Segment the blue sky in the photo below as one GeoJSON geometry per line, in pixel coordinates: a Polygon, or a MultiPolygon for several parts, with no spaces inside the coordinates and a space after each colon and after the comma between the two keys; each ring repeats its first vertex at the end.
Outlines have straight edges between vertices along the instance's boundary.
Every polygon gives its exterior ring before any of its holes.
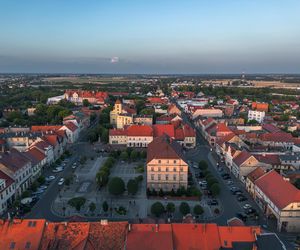
{"type": "Polygon", "coordinates": [[[88,0],[34,0],[0,0],[0,72],[20,72],[105,73],[238,73],[242,72],[251,73],[300,73],[300,0],[223,0],[192,1],[146,0],[133,1],[119,0],[88,0]]]}

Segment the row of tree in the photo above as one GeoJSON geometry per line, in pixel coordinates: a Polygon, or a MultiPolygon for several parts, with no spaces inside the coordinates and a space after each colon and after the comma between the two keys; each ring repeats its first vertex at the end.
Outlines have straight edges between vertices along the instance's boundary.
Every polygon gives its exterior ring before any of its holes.
{"type": "MultiPolygon", "coordinates": [[[[174,203],[170,202],[164,208],[164,205],[160,202],[156,202],[152,204],[151,209],[151,213],[157,217],[160,217],[163,213],[167,212],[167,213],[171,214],[175,212],[176,208],[174,203]]],[[[186,215],[190,213],[191,213],[191,209],[188,203],[186,202],[181,202],[181,204],[179,206],[179,210],[182,215],[186,215]]],[[[193,209],[193,213],[198,216],[204,213],[204,209],[200,205],[196,204],[193,209]]]]}

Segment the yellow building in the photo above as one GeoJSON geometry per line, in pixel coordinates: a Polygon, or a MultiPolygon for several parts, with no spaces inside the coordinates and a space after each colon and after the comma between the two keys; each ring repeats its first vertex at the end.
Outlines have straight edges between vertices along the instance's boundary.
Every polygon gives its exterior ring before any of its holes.
{"type": "Polygon", "coordinates": [[[184,160],[182,156],[181,147],[176,141],[165,135],[160,137],[155,138],[148,146],[147,153],[147,188],[151,189],[167,191],[176,190],[181,187],[187,188],[188,180],[188,164],[184,160]]]}
{"type": "Polygon", "coordinates": [[[120,100],[117,100],[114,106],[114,108],[110,113],[110,123],[119,129],[124,128],[124,126],[129,125],[133,123],[133,115],[135,114],[135,110],[123,106],[120,100]]]}

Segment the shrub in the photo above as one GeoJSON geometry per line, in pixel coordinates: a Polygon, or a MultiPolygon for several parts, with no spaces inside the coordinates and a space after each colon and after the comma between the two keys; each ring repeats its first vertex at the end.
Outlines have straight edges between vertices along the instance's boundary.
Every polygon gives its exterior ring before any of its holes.
{"type": "Polygon", "coordinates": [[[68,202],[69,205],[73,207],[78,211],[80,211],[81,207],[85,204],[86,200],[84,197],[77,197],[70,199],[68,202]]]}
{"type": "Polygon", "coordinates": [[[194,214],[199,215],[203,214],[204,210],[203,210],[202,206],[198,205],[195,205],[193,210],[194,214]]]}
{"type": "Polygon", "coordinates": [[[171,202],[169,202],[166,207],[167,212],[172,213],[176,212],[175,211],[175,204],[171,202]]]}
{"type": "Polygon", "coordinates": [[[127,190],[129,194],[134,195],[137,193],[138,189],[138,182],[134,179],[130,179],[127,184],[127,190]]]}

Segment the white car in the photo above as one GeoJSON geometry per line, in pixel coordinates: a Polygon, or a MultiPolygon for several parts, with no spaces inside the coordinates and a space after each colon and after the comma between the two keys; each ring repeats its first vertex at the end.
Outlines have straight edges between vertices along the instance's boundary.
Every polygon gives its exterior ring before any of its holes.
{"type": "Polygon", "coordinates": [[[49,176],[44,179],[48,182],[51,181],[55,179],[55,176],[51,175],[53,176],[49,176]]]}
{"type": "Polygon", "coordinates": [[[75,169],[77,166],[77,164],[75,163],[72,165],[72,169],[75,169]]]}
{"type": "Polygon", "coordinates": [[[64,178],[61,178],[58,183],[59,187],[60,186],[64,184],[64,178]]]}
{"type": "Polygon", "coordinates": [[[63,168],[62,167],[58,167],[54,169],[51,171],[54,173],[62,172],[63,170],[63,168]]]}
{"type": "Polygon", "coordinates": [[[207,181],[203,180],[198,182],[200,183],[198,184],[203,185],[207,185],[207,181]]]}
{"type": "Polygon", "coordinates": [[[251,205],[247,203],[248,204],[246,204],[242,207],[246,210],[252,208],[252,206],[251,205]]]}

